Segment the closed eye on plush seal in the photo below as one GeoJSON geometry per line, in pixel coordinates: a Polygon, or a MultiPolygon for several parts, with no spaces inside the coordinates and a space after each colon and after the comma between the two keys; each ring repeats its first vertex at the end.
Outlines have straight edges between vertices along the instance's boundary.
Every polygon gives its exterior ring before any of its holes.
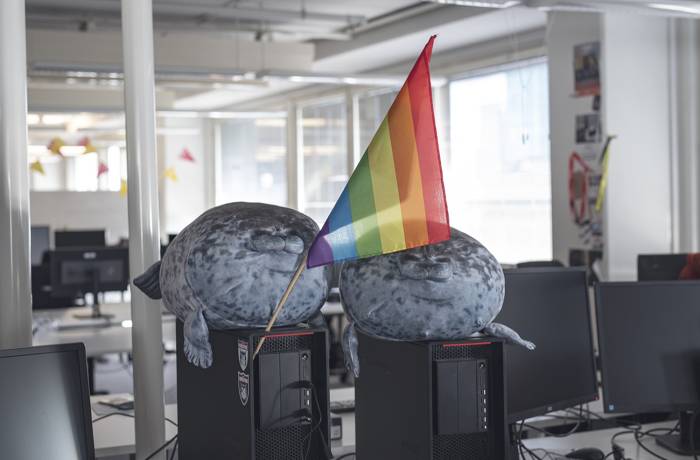
{"type": "Polygon", "coordinates": [[[304,241],[299,236],[295,235],[289,235],[285,237],[285,242],[284,251],[295,254],[301,254],[304,250],[304,241]]]}
{"type": "Polygon", "coordinates": [[[273,235],[269,234],[259,233],[261,234],[254,235],[251,239],[252,244],[252,248],[257,251],[262,252],[281,251],[285,249],[285,240],[280,236],[273,235]]]}

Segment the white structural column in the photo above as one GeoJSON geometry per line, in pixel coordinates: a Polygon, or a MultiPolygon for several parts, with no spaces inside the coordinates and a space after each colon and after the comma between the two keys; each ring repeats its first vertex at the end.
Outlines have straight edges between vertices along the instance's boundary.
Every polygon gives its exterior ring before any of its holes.
{"type": "Polygon", "coordinates": [[[29,173],[27,159],[27,131],[26,118],[27,106],[25,0],[1,0],[0,5],[0,253],[3,259],[0,267],[0,349],[27,346],[31,346],[31,309],[29,227],[29,173]]]}
{"type": "MultiPolygon", "coordinates": [[[[122,0],[122,36],[124,68],[128,178],[129,243],[130,275],[132,279],[145,271],[148,267],[159,259],[159,226],[158,181],[155,118],[155,101],[152,0],[122,0]]],[[[132,334],[134,377],[136,460],[143,460],[164,443],[164,388],[162,368],[162,323],[160,302],[150,300],[137,289],[132,289],[131,307],[133,324],[132,334]]]]}

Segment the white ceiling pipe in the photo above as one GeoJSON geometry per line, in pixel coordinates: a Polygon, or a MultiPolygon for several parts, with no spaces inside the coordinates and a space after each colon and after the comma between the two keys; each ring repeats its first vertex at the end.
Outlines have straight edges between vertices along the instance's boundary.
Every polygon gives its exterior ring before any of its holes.
{"type": "MultiPolygon", "coordinates": [[[[225,7],[197,4],[156,3],[153,8],[156,15],[165,14],[176,16],[206,17],[271,22],[295,22],[314,23],[351,24],[364,22],[365,16],[327,13],[321,13],[310,11],[279,10],[275,9],[258,8],[225,7]]],[[[119,12],[119,1],[111,1],[71,0],[69,7],[64,7],[51,0],[34,0],[29,10],[29,14],[35,11],[40,13],[68,11],[75,11],[89,18],[89,12],[119,12]]]]}

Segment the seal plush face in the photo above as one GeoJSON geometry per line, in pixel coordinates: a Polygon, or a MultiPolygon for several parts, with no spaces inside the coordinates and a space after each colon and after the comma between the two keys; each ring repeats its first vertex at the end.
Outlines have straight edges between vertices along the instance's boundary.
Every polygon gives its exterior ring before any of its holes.
{"type": "MultiPolygon", "coordinates": [[[[202,224],[191,230],[209,229],[199,241],[191,246],[187,264],[187,279],[196,296],[205,306],[205,317],[210,324],[218,328],[244,327],[260,327],[265,325],[300,261],[305,248],[312,242],[318,228],[312,219],[294,210],[270,205],[247,203],[234,203],[213,209],[202,224]]],[[[306,320],[323,305],[328,291],[328,268],[305,271],[278,319],[278,325],[287,325],[306,320]]],[[[168,263],[169,256],[166,252],[164,263],[168,263]]]]}
{"type": "MultiPolygon", "coordinates": [[[[162,261],[155,264],[134,280],[134,284],[152,298],[162,298],[167,309],[184,322],[185,352],[191,363],[203,367],[210,367],[213,355],[208,340],[209,327],[224,329],[265,327],[301,259],[305,249],[309,247],[318,229],[314,221],[306,215],[291,209],[266,204],[241,202],[227,204],[208,210],[180,232],[167,249],[162,261]]],[[[318,314],[328,295],[330,270],[327,265],[304,271],[276,322],[279,327],[307,321],[318,314]]]]}
{"type": "Polygon", "coordinates": [[[504,295],[504,276],[500,265],[484,246],[464,233],[452,229],[451,240],[436,244],[392,254],[346,263],[341,271],[340,290],[346,312],[359,329],[377,337],[400,340],[449,339],[463,338],[483,329],[495,318],[502,306],[504,295]]]}

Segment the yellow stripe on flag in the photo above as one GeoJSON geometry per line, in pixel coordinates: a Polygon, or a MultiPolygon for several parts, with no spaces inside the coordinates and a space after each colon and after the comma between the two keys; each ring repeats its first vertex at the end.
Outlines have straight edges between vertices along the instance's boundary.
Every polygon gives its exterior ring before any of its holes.
{"type": "Polygon", "coordinates": [[[406,85],[399,92],[387,115],[393,154],[404,225],[406,247],[410,248],[426,244],[429,240],[428,235],[422,180],[414,129],[409,92],[406,85]]]}
{"type": "Polygon", "coordinates": [[[406,248],[402,214],[394,164],[389,127],[386,118],[380,126],[378,131],[369,146],[367,151],[372,181],[373,193],[382,248],[383,252],[388,252],[402,250],[406,248]]]}

